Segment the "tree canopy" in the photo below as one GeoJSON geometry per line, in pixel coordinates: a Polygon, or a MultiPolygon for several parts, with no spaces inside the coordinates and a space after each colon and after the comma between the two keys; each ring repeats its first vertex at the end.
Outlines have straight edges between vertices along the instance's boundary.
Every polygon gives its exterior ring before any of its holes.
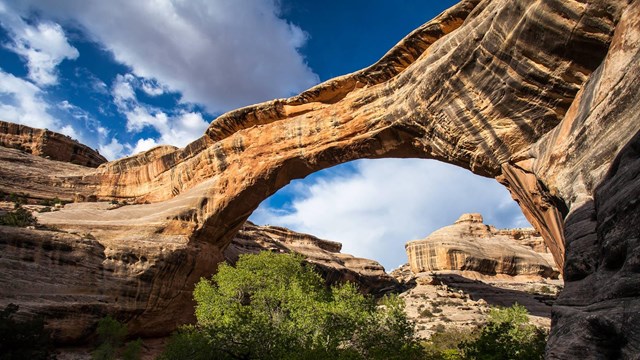
{"type": "Polygon", "coordinates": [[[322,278],[300,256],[263,252],[256,255],[242,255],[234,268],[223,263],[211,280],[203,279],[197,284],[195,291],[197,325],[183,328],[173,339],[164,355],[165,359],[191,358],[196,359],[404,359],[419,358],[420,349],[414,338],[414,324],[407,320],[404,310],[404,303],[396,297],[386,297],[378,303],[372,298],[361,295],[352,283],[345,283],[327,288],[322,278]]]}

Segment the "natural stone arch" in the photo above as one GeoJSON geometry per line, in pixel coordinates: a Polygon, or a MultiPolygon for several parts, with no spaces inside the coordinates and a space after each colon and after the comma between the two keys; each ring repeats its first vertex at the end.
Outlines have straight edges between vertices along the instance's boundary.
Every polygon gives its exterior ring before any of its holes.
{"type": "MultiPolygon", "coordinates": [[[[559,265],[564,265],[567,287],[554,311],[554,321],[548,357],[561,358],[583,357],[585,347],[596,356],[633,354],[640,344],[640,330],[628,320],[640,323],[638,294],[625,290],[624,278],[638,279],[633,263],[637,245],[628,238],[640,211],[635,201],[640,191],[632,175],[637,169],[638,97],[639,50],[638,2],[618,1],[487,1],[467,0],[410,34],[379,61],[367,69],[323,83],[293,98],[276,100],[230,112],[215,120],[202,138],[182,149],[164,147],[101,166],[96,172],[77,177],[62,176],[57,180],[83,195],[94,195],[101,199],[127,199],[150,204],[104,214],[100,218],[77,225],[106,229],[97,236],[114,242],[132,240],[127,227],[137,227],[135,220],[146,219],[144,240],[161,243],[176,236],[211,252],[220,251],[259,203],[291,180],[343,162],[359,158],[404,157],[431,158],[467,168],[478,175],[493,177],[508,187],[530,221],[543,234],[559,265]],[[616,206],[598,194],[614,196],[617,188],[624,195],[616,206]],[[609,277],[621,283],[617,289],[604,289],[609,277]],[[594,300],[586,289],[602,288],[594,300]],[[620,343],[607,339],[612,336],[623,337],[620,343]]],[[[183,280],[185,289],[219,258],[197,252],[189,263],[193,268],[183,280]]],[[[176,302],[175,297],[157,295],[153,290],[142,295],[154,299],[155,310],[144,311],[135,321],[141,323],[176,302]]],[[[56,214],[44,216],[55,223],[56,214]]]]}

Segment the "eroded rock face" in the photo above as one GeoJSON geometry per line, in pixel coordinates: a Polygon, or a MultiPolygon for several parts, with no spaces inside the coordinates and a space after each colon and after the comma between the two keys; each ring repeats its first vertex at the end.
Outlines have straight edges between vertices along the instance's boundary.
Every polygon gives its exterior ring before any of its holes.
{"type": "Polygon", "coordinates": [[[96,151],[74,140],[67,136],[44,129],[40,129],[32,128],[27,126],[0,121],[0,146],[18,149],[34,155],[48,158],[54,160],[90,167],[97,167],[108,161],[96,151]]]}
{"type": "MultiPolygon", "coordinates": [[[[544,240],[564,274],[567,286],[554,309],[554,319],[548,351],[548,358],[631,357],[640,349],[640,306],[637,233],[639,179],[637,171],[640,54],[639,1],[617,0],[558,1],[465,0],[408,35],[381,60],[367,69],[328,81],[294,97],[268,102],[226,113],[214,121],[203,137],[182,149],[162,147],[132,157],[105,164],[84,174],[53,174],[49,179],[86,198],[126,200],[140,205],[67,214],[63,211],[40,215],[40,222],[94,235],[101,241],[143,248],[148,244],[163,244],[177,233],[188,246],[207,246],[219,257],[260,202],[291,181],[324,168],[358,158],[408,157],[437,159],[466,168],[479,175],[493,177],[507,187],[544,240]]],[[[172,303],[155,303],[146,291],[139,296],[146,309],[130,321],[150,321],[161,307],[170,308],[172,303]]]]}
{"type": "Polygon", "coordinates": [[[295,253],[303,255],[309,263],[314,264],[328,283],[332,283],[350,281],[358,285],[359,289],[365,293],[380,295],[399,289],[399,283],[385,272],[384,267],[375,261],[340,253],[343,244],[333,241],[323,240],[307,234],[298,233],[285,228],[273,226],[259,226],[247,221],[224,252],[225,259],[231,263],[235,263],[240,254],[257,253],[264,250],[287,253],[295,253]]]}
{"type": "Polygon", "coordinates": [[[411,241],[405,245],[412,273],[449,270],[472,271],[488,275],[504,274],[513,276],[522,275],[539,276],[549,278],[558,278],[559,272],[548,260],[553,260],[525,245],[525,241],[538,248],[543,239],[532,229],[500,230],[484,224],[481,214],[463,214],[454,224],[437,230],[432,233],[424,239],[411,241]]]}

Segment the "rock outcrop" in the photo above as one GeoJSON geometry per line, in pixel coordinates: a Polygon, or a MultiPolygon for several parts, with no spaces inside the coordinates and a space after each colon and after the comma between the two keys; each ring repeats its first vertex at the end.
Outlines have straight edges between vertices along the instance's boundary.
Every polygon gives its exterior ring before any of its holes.
{"type": "Polygon", "coordinates": [[[472,271],[447,270],[413,273],[408,263],[390,274],[397,278],[407,289],[399,295],[404,300],[407,316],[415,322],[418,336],[428,338],[438,331],[448,328],[472,330],[485,323],[491,306],[509,307],[517,302],[528,310],[530,320],[536,325],[548,329],[551,324],[551,312],[552,306],[562,288],[562,281],[546,278],[522,275],[510,276],[500,274],[494,275],[485,275],[472,271]]]}
{"type": "MultiPolygon", "coordinates": [[[[208,268],[206,262],[222,259],[222,253],[260,202],[291,181],[327,167],[359,158],[410,157],[436,159],[466,168],[481,176],[493,177],[507,187],[531,223],[540,232],[564,276],[566,286],[554,308],[547,358],[630,358],[640,351],[640,275],[638,263],[639,243],[636,228],[640,220],[640,167],[638,151],[640,144],[640,1],[620,0],[554,1],[464,0],[405,37],[377,63],[361,71],[333,79],[293,97],[275,100],[230,112],[214,120],[204,136],[182,149],[166,147],[109,163],[83,174],[54,174],[47,179],[78,194],[78,198],[135,202],[139,205],[107,209],[61,211],[39,215],[40,222],[68,230],[92,234],[102,243],[131,247],[134,254],[145,254],[147,246],[156,246],[166,254],[186,248],[206,248],[208,255],[183,264],[194,270],[174,270],[186,274],[180,292],[189,293],[199,269],[208,268]],[[172,247],[178,238],[182,247],[172,247]]],[[[171,314],[181,299],[167,295],[160,302],[152,290],[128,294],[143,306],[129,317],[131,323],[154,323],[156,317],[171,314]]],[[[115,313],[121,308],[115,297],[105,300],[105,309],[115,313]]],[[[174,277],[170,272],[157,275],[174,277]]]]}
{"type": "Polygon", "coordinates": [[[39,129],[33,128],[23,125],[0,121],[0,146],[18,149],[34,155],[51,159],[94,168],[108,161],[95,150],[67,136],[44,129],[39,129]]]}
{"type": "Polygon", "coordinates": [[[321,273],[327,283],[338,283],[348,281],[355,283],[362,292],[378,296],[390,292],[399,290],[399,283],[392,277],[386,273],[384,267],[375,261],[341,253],[342,244],[337,242],[319,239],[311,235],[295,232],[285,228],[273,226],[259,226],[247,221],[224,252],[225,259],[231,263],[235,263],[240,254],[257,253],[264,250],[287,253],[295,253],[303,255],[309,263],[314,264],[321,273]]]}
{"type": "Polygon", "coordinates": [[[549,261],[554,261],[549,257],[545,257],[546,249],[542,243],[541,237],[532,229],[521,229],[499,230],[492,226],[484,224],[481,214],[463,214],[454,224],[437,230],[432,233],[424,239],[411,241],[405,245],[412,273],[448,270],[473,271],[488,275],[504,274],[513,276],[522,275],[540,276],[547,278],[558,278],[559,272],[549,261]],[[542,247],[543,253],[538,253],[533,249],[542,247]]]}
{"type": "Polygon", "coordinates": [[[438,229],[424,239],[411,241],[405,245],[409,263],[391,273],[406,289],[400,296],[405,302],[408,316],[416,322],[419,336],[427,338],[442,328],[472,329],[485,322],[490,306],[507,307],[517,303],[526,307],[534,324],[550,328],[552,305],[562,287],[562,280],[558,279],[559,272],[553,263],[553,259],[542,238],[536,230],[530,228],[500,229],[484,224],[480,213],[462,214],[455,224],[438,229]]]}

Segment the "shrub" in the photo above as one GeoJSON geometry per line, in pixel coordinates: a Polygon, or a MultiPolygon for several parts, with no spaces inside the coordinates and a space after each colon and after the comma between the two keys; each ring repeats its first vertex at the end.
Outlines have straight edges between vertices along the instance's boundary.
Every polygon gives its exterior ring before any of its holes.
{"type": "Polygon", "coordinates": [[[128,333],[127,326],[119,322],[110,316],[107,316],[99,320],[96,332],[99,340],[99,344],[96,349],[92,352],[92,359],[97,360],[111,360],[116,359],[119,353],[121,353],[121,357],[126,360],[135,360],[140,358],[142,342],[140,339],[127,343],[123,348],[124,341],[128,333]]]}
{"type": "Polygon", "coordinates": [[[421,311],[420,314],[421,317],[433,317],[434,315],[429,309],[425,309],[421,311]]]}
{"type": "Polygon", "coordinates": [[[5,214],[0,217],[0,225],[19,227],[24,227],[38,224],[36,220],[31,213],[31,212],[19,206],[18,208],[5,214]]]}
{"type": "Polygon", "coordinates": [[[547,336],[547,332],[529,323],[527,309],[516,303],[512,307],[503,309],[495,308],[490,309],[488,324],[480,330],[479,336],[475,340],[464,342],[460,345],[466,358],[482,360],[505,359],[511,359],[534,360],[543,359],[547,336]]]}

